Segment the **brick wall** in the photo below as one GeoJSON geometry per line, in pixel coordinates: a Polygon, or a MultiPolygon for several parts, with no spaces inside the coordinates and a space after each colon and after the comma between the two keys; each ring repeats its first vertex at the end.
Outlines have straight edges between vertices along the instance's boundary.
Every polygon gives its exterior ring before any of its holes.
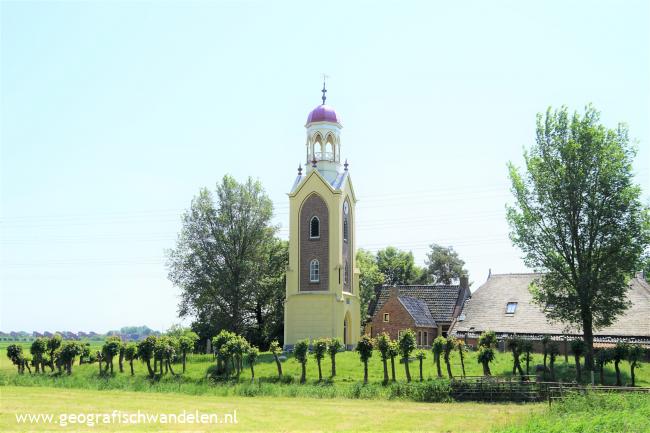
{"type": "Polygon", "coordinates": [[[305,201],[301,209],[300,220],[300,284],[299,291],[309,291],[328,290],[329,272],[329,223],[327,206],[323,199],[317,194],[312,194],[305,201]],[[309,268],[310,262],[314,259],[319,260],[320,266],[320,281],[317,283],[310,282],[309,268]],[[320,237],[317,239],[310,239],[310,222],[313,216],[317,216],[320,221],[320,237]]]}

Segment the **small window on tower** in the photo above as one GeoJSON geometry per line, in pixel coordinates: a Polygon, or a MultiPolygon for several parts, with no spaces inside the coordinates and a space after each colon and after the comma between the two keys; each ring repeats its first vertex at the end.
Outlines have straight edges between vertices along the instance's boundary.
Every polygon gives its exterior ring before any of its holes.
{"type": "Polygon", "coordinates": [[[320,222],[318,218],[319,217],[313,216],[310,222],[310,238],[319,238],[320,236],[320,222]]]}
{"type": "Polygon", "coordinates": [[[309,267],[310,275],[310,282],[315,283],[319,282],[320,278],[319,271],[319,261],[317,260],[312,260],[310,263],[310,269],[309,267]]]}

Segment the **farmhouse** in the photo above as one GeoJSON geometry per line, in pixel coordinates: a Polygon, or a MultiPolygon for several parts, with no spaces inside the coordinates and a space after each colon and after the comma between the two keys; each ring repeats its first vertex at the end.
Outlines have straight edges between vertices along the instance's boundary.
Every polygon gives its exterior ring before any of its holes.
{"type": "Polygon", "coordinates": [[[370,319],[366,326],[366,332],[374,337],[386,331],[392,339],[397,339],[405,329],[412,329],[416,334],[416,345],[426,347],[430,346],[435,338],[440,335],[446,336],[453,321],[459,315],[465,301],[470,295],[469,285],[467,277],[462,277],[458,285],[417,285],[385,286],[376,288],[375,297],[369,306],[368,314],[370,319]]]}
{"type": "MultiPolygon", "coordinates": [[[[542,308],[533,302],[529,287],[540,274],[525,273],[521,274],[491,274],[485,283],[476,290],[465,302],[461,313],[452,325],[450,333],[465,340],[468,344],[474,345],[479,335],[486,330],[493,330],[500,340],[516,334],[524,338],[539,341],[545,334],[558,341],[565,341],[560,350],[566,351],[566,341],[581,335],[580,330],[562,323],[550,321],[542,308]]],[[[629,309],[611,325],[605,328],[594,330],[594,345],[608,345],[620,341],[625,341],[650,345],[650,286],[640,274],[631,279],[627,294],[630,305],[629,309]]]]}

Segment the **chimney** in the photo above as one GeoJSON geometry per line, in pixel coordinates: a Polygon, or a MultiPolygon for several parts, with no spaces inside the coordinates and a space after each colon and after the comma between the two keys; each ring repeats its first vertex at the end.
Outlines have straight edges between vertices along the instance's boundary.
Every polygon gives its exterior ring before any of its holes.
{"type": "Polygon", "coordinates": [[[391,287],[390,290],[390,297],[393,298],[393,297],[395,298],[399,296],[399,288],[397,287],[391,287]]]}
{"type": "Polygon", "coordinates": [[[467,275],[461,275],[459,279],[460,281],[460,287],[463,289],[469,289],[469,280],[467,275]]]}

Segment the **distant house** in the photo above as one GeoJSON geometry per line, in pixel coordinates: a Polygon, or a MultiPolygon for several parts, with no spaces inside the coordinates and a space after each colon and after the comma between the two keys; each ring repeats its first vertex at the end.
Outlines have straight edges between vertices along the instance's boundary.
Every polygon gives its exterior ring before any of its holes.
{"type": "Polygon", "coordinates": [[[418,346],[429,347],[438,335],[446,336],[450,326],[461,310],[463,304],[470,295],[469,285],[467,278],[461,278],[459,285],[418,285],[384,286],[376,289],[375,297],[369,306],[368,314],[370,319],[366,325],[366,332],[374,337],[386,331],[393,339],[397,339],[405,329],[412,329],[416,334],[416,342],[418,346]]]}
{"type": "MultiPolygon", "coordinates": [[[[556,340],[565,341],[582,335],[581,331],[564,323],[550,321],[541,307],[534,303],[528,287],[541,275],[533,273],[523,274],[491,274],[483,285],[479,287],[465,303],[462,311],[452,326],[451,333],[473,345],[481,333],[487,330],[493,330],[500,340],[516,334],[527,339],[540,340],[545,334],[556,340]]],[[[627,296],[631,306],[611,326],[593,331],[595,345],[608,345],[620,341],[625,341],[650,345],[650,287],[640,274],[630,281],[630,286],[627,296]]],[[[566,343],[561,349],[566,350],[566,343]]]]}
{"type": "Polygon", "coordinates": [[[33,331],[32,336],[32,337],[37,338],[43,337],[43,334],[40,333],[36,331],[33,331]]]}

